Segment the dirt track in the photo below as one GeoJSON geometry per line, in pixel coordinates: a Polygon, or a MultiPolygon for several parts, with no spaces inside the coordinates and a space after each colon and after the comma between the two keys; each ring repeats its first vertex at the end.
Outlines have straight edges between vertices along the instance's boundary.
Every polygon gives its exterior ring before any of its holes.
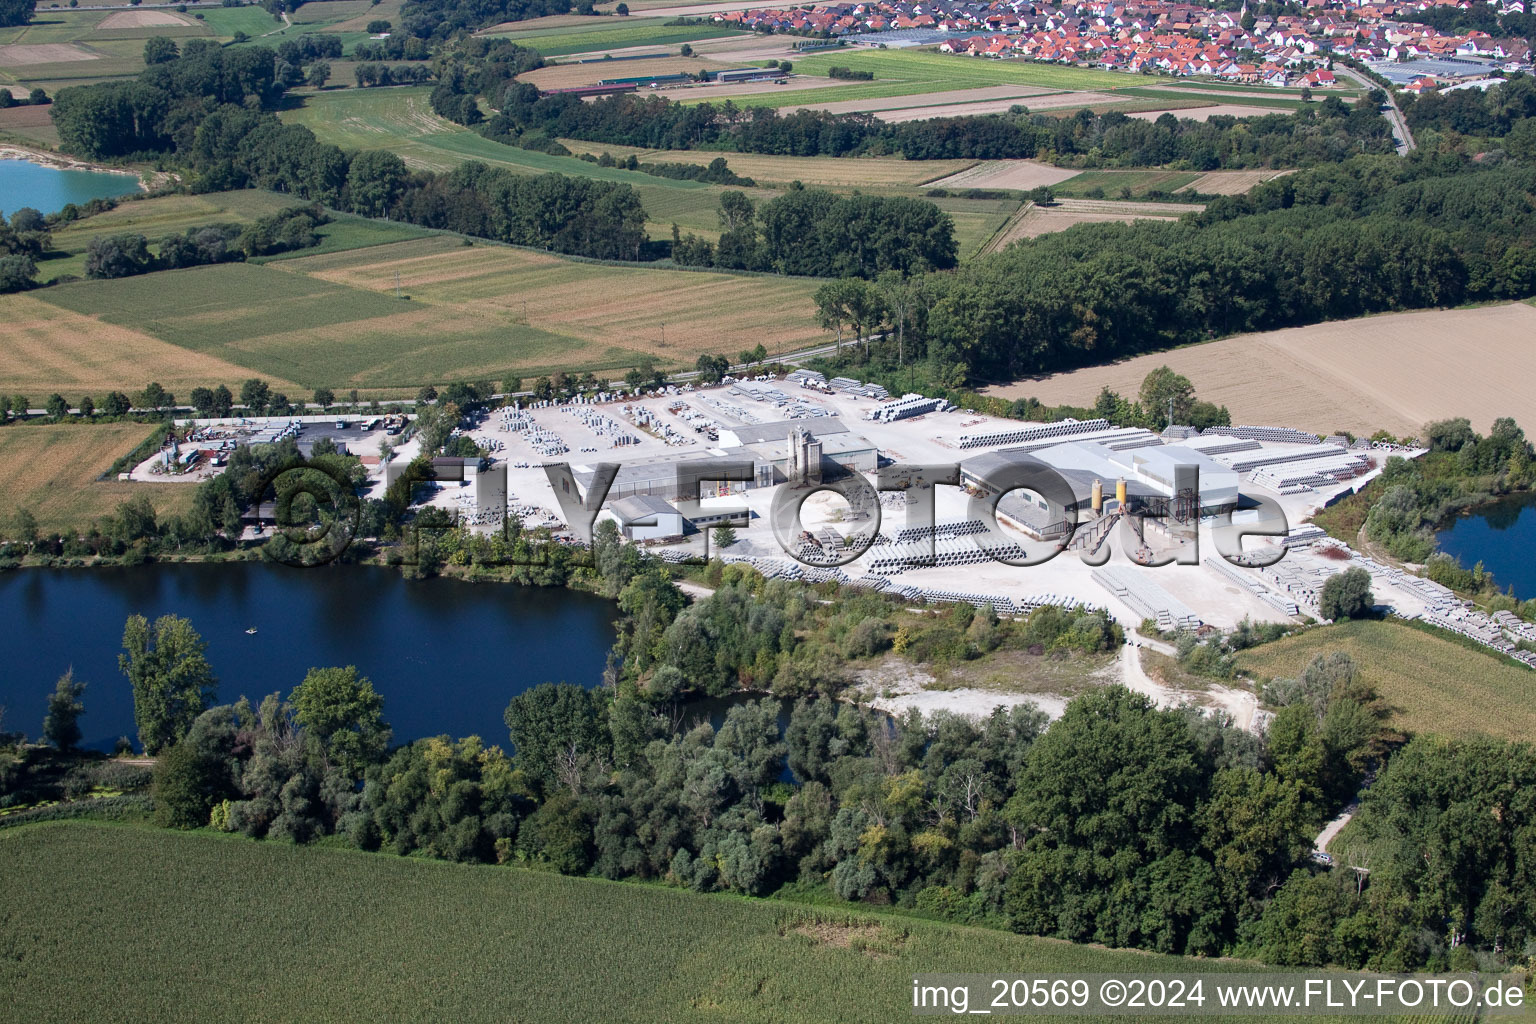
{"type": "Polygon", "coordinates": [[[1367,435],[1381,428],[1398,435],[1416,435],[1427,420],[1466,415],[1477,430],[1486,431],[1497,416],[1512,416],[1528,429],[1536,430],[1536,342],[1536,307],[1521,303],[1467,309],[1398,313],[1241,336],[1120,362],[987,389],[989,393],[1009,398],[1033,396],[1048,404],[1090,405],[1103,385],[1133,397],[1148,371],[1165,364],[1190,378],[1200,398],[1229,406],[1234,423],[1286,425],[1322,432],[1344,429],[1367,435]]]}

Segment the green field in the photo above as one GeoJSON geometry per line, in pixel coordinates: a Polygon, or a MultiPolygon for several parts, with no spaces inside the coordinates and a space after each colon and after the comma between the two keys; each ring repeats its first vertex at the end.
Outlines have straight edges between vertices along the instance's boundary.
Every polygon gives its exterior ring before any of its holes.
{"type": "MultiPolygon", "coordinates": [[[[21,389],[139,388],[156,376],[170,387],[235,383],[251,372],[306,389],[322,386],[394,391],[445,381],[626,369],[648,356],[667,367],[691,366],[701,352],[730,349],[732,338],[753,337],[775,351],[792,351],[822,338],[810,298],[819,280],[587,263],[395,225],[344,217],[326,228],[324,245],[257,262],[224,264],[110,280],[79,281],[0,299],[0,381],[21,389]],[[114,331],[110,352],[97,341],[114,331]]],[[[169,204],[158,216],[166,223],[228,218],[192,208],[204,197],[175,197],[130,205],[169,204]]],[[[243,203],[255,207],[262,201],[248,194],[243,203]]],[[[84,231],[70,239],[83,245],[84,231]]]]}
{"type": "Polygon", "coordinates": [[[1152,169],[1154,170],[1109,170],[1087,171],[1050,187],[1056,195],[1071,198],[1086,198],[1091,190],[1101,189],[1105,198],[1113,199],[1120,198],[1122,189],[1129,189],[1131,198],[1142,196],[1152,189],[1173,192],[1188,186],[1201,177],[1201,172],[1181,172],[1152,169]]]}
{"type": "Polygon", "coordinates": [[[887,1022],[909,1018],[916,972],[1229,973],[1257,967],[1228,960],[1181,960],[868,913],[819,912],[780,902],[700,895],[672,888],[570,878],[513,867],[457,865],[330,848],[305,848],[205,833],[187,834],[76,821],[0,830],[0,876],[26,882],[0,887],[0,981],[10,1020],[175,1021],[430,1021],[558,1024],[562,1022],[887,1022]]]}
{"type": "MultiPolygon", "coordinates": [[[[1064,91],[1112,92],[1145,85],[1144,78],[1117,73],[1021,61],[981,60],[926,51],[906,49],[820,53],[793,60],[795,73],[823,78],[834,65],[875,74],[875,81],[847,83],[820,89],[766,91],[760,94],[731,97],[736,106],[791,106],[834,101],[901,97],[960,89],[1000,85],[1028,85],[1064,91]]],[[[1027,97],[1018,101],[1027,106],[1027,97]]]]}
{"type": "Polygon", "coordinates": [[[1408,731],[1466,738],[1483,733],[1510,740],[1529,740],[1536,735],[1536,709],[1531,702],[1536,673],[1508,659],[1464,645],[1445,634],[1435,634],[1391,619],[1352,621],[1312,629],[1238,654],[1239,669],[1261,678],[1295,678],[1315,655],[1341,649],[1350,654],[1360,668],[1362,677],[1397,711],[1392,724],[1408,731]]]}
{"type": "Polygon", "coordinates": [[[521,31],[514,27],[494,34],[497,38],[507,38],[520,45],[532,47],[547,57],[647,46],[664,46],[702,40],[751,34],[734,29],[707,24],[691,26],[670,26],[662,18],[597,18],[591,27],[570,27],[537,29],[521,31]]]}
{"type": "MultiPolygon", "coordinates": [[[[535,369],[563,365],[562,355],[572,347],[569,338],[514,322],[510,316],[461,316],[462,310],[403,301],[394,297],[249,264],[227,264],[107,281],[92,281],[58,286],[40,295],[53,305],[147,334],[192,352],[210,355],[263,374],[297,381],[307,386],[408,387],[425,381],[493,377],[515,366],[535,369]],[[168,293],[179,297],[175,303],[166,303],[168,293]]],[[[615,354],[612,365],[632,365],[638,357],[615,354]]]]}
{"type": "MultiPolygon", "coordinates": [[[[429,105],[430,87],[335,90],[309,94],[280,115],[285,122],[307,125],[320,139],[348,149],[389,149],[414,167],[445,172],[468,160],[477,160],[523,174],[557,173],[635,185],[649,217],[648,230],[652,239],[670,238],[671,223],[709,238],[719,237],[718,210],[722,187],[698,182],[662,178],[618,168],[605,168],[571,157],[554,156],[497,143],[433,114],[429,105]]],[[[748,190],[758,200],[772,196],[766,190],[748,190]]]]}

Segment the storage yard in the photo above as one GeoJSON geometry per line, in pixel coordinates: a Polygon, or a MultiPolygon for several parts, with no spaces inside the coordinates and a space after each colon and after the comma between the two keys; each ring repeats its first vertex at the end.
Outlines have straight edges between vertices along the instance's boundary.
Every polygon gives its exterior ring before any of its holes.
{"type": "MultiPolygon", "coordinates": [[[[1416,457],[1422,450],[1262,425],[1152,431],[1095,419],[1032,423],[981,416],[920,395],[893,396],[876,386],[799,369],[785,378],[730,379],[714,387],[673,386],[645,397],[605,393],[581,402],[523,402],[480,415],[462,428],[484,457],[433,460],[438,476],[424,498],[478,529],[500,530],[509,517],[573,541],[585,533],[583,514],[614,519],[623,535],[674,564],[703,558],[712,528],[733,525],[736,539],[723,548],[712,538],[709,556],[750,565],[767,577],[842,584],[894,595],[914,605],[973,604],[1013,617],[1047,605],[1108,612],[1137,641],[1161,651],[1166,645],[1137,632],[1149,619],[1159,631],[1232,629],[1242,621],[1296,623],[1323,618],[1317,604],[1326,579],[1355,565],[1369,571],[1377,604],[1406,619],[1419,619],[1536,666],[1536,656],[1514,649],[1529,629],[1475,613],[1440,585],[1356,553],[1306,521],[1322,506],[1365,485],[1391,455],[1416,457]],[[1222,557],[1216,531],[1234,526],[1248,531],[1241,566],[1222,557]],[[600,512],[581,511],[604,462],[617,466],[600,512]],[[801,510],[798,521],[774,510],[786,503],[801,510]],[[1024,475],[1043,466],[1052,471],[1051,482],[1024,475]],[[571,474],[556,490],[549,466],[571,474]]],[[[1134,654],[1125,656],[1119,673],[1166,704],[1189,699],[1230,710],[1245,727],[1258,724],[1252,695],[1215,684],[1198,693],[1171,690],[1150,679],[1134,654]]],[[[234,430],[300,438],[301,447],[329,425],[313,420],[203,425],[202,435],[227,445],[234,430]]],[[[381,423],[371,422],[337,437],[358,454],[377,455],[381,423]]],[[[376,477],[374,494],[399,475],[417,451],[412,439],[376,477]]],[[[952,691],[953,706],[984,712],[996,693],[952,691]]],[[[162,453],[134,472],[166,476],[173,456],[162,453]]]]}

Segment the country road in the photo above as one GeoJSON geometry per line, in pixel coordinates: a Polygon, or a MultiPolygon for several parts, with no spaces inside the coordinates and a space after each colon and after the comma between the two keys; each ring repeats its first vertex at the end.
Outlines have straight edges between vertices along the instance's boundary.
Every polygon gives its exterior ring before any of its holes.
{"type": "MultiPolygon", "coordinates": [[[[1397,148],[1398,155],[1403,156],[1416,148],[1416,143],[1406,123],[1406,119],[1397,105],[1390,90],[1383,90],[1387,96],[1387,110],[1385,114],[1391,126],[1397,148]]],[[[1336,65],[1336,72],[1349,78],[1367,91],[1380,88],[1376,83],[1372,82],[1363,75],[1351,68],[1336,65]]]]}

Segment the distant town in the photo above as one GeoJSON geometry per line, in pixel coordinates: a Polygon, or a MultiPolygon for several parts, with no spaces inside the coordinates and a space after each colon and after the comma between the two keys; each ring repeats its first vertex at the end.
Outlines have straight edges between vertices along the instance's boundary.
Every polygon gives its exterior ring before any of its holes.
{"type": "MultiPolygon", "coordinates": [[[[1334,58],[1356,59],[1409,91],[1490,79],[1495,73],[1530,71],[1530,46],[1526,38],[1498,37],[1483,31],[1445,32],[1412,19],[1430,9],[1470,9],[1471,3],[1355,3],[1312,0],[1293,6],[1307,13],[1271,15],[1156,0],[1139,3],[1087,2],[1057,6],[1022,2],[941,2],[839,3],[797,7],[769,7],[713,14],[713,22],[764,31],[810,34],[897,46],[937,44],[941,52],[993,58],[1016,57],[1126,71],[1212,76],[1240,83],[1329,88],[1337,83],[1330,66],[1334,58]]],[[[1523,2],[1488,5],[1501,15],[1525,13],[1523,2]]]]}

